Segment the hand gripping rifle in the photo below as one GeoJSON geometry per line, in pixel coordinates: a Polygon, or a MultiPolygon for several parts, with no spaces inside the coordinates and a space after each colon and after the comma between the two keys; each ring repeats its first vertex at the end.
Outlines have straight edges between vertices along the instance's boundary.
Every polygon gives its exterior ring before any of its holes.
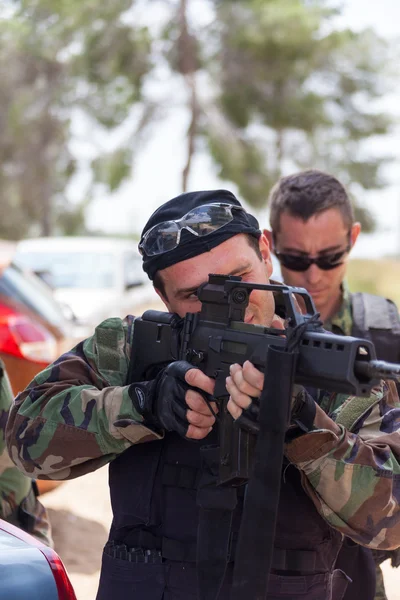
{"type": "MultiPolygon", "coordinates": [[[[187,313],[183,320],[175,314],[150,310],[135,320],[132,351],[128,382],[152,379],[159,370],[174,360],[186,360],[216,380],[214,395],[219,405],[219,461],[216,485],[233,488],[249,481],[235,562],[235,573],[232,591],[232,600],[265,598],[270,569],[279,493],[285,434],[290,420],[291,395],[293,383],[315,388],[357,396],[369,396],[372,388],[383,378],[399,380],[400,366],[377,360],[373,343],[365,339],[334,335],[323,330],[310,295],[305,289],[273,284],[242,283],[240,276],[209,275],[209,281],[198,288],[198,297],[202,304],[200,313],[187,313]],[[229,397],[225,384],[231,363],[243,364],[248,359],[265,374],[264,388],[260,401],[259,436],[236,425],[226,408],[229,397]],[[245,313],[252,290],[261,290],[274,293],[276,311],[284,320],[285,330],[244,323],[245,313]],[[295,294],[303,308],[299,310],[295,294]],[[261,515],[259,496],[263,498],[261,515]]],[[[216,551],[215,557],[199,558],[204,570],[199,575],[201,600],[209,600],[218,597],[218,591],[213,590],[217,576],[207,578],[207,574],[221,557],[216,551]]],[[[219,526],[217,517],[210,528],[219,526]]]]}

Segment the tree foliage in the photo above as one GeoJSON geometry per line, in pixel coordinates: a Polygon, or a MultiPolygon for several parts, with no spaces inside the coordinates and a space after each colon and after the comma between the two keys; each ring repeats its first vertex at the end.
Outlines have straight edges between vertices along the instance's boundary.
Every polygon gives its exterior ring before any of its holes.
{"type": "MultiPolygon", "coordinates": [[[[184,79],[187,89],[187,105],[191,118],[188,134],[188,159],[183,178],[183,187],[187,187],[189,156],[206,144],[221,177],[236,184],[241,195],[248,203],[257,207],[265,206],[269,189],[281,174],[305,168],[316,167],[333,173],[353,192],[382,187],[385,183],[381,170],[389,158],[370,151],[366,142],[388,133],[393,119],[376,108],[377,102],[388,88],[389,74],[389,52],[384,42],[370,29],[356,33],[348,29],[337,30],[334,20],[340,11],[322,0],[211,0],[215,18],[208,28],[196,27],[195,19],[189,20],[189,0],[176,0],[174,5],[177,11],[186,15],[186,20],[175,18],[166,28],[166,55],[170,60],[170,67],[184,79]],[[186,69],[182,69],[183,60],[178,58],[180,53],[186,58],[186,69]],[[206,82],[207,94],[202,93],[206,82]]],[[[368,231],[374,226],[370,214],[356,202],[356,211],[368,231]]]]}
{"type": "MultiPolygon", "coordinates": [[[[46,235],[55,230],[73,233],[84,231],[84,204],[75,206],[68,201],[65,190],[75,172],[76,164],[69,147],[71,117],[74,111],[84,111],[94,122],[106,128],[116,127],[127,119],[134,104],[140,101],[143,78],[151,69],[150,54],[151,41],[147,28],[124,25],[123,16],[132,5],[132,0],[116,0],[111,3],[102,3],[94,0],[79,3],[62,0],[21,0],[12,4],[9,17],[1,22],[0,35],[0,123],[2,134],[0,142],[0,180],[2,192],[3,218],[0,227],[0,236],[17,239],[29,234],[38,233],[46,235]]],[[[114,160],[110,152],[101,162],[108,162],[108,169],[93,168],[93,175],[110,176],[106,183],[115,189],[126,174],[117,162],[124,153],[124,148],[118,148],[114,160]]]]}
{"type": "MultiPolygon", "coordinates": [[[[99,150],[90,162],[93,182],[114,191],[131,173],[132,157],[141,134],[154,119],[154,110],[161,104],[167,116],[177,102],[186,105],[188,117],[186,162],[182,167],[182,190],[189,187],[193,157],[199,150],[209,152],[220,177],[236,185],[242,198],[255,207],[265,206],[270,188],[280,175],[310,166],[326,170],[337,176],[353,192],[385,185],[381,170],[388,157],[373,153],[367,143],[389,132],[392,118],[376,108],[377,101],[388,88],[387,66],[390,51],[372,30],[357,32],[337,28],[335,19],[339,11],[323,0],[203,0],[211,16],[206,26],[195,13],[196,0],[118,0],[108,3],[92,0],[79,3],[68,0],[15,0],[7,5],[10,11],[0,25],[0,124],[3,135],[0,141],[0,179],[5,209],[0,232],[1,237],[18,238],[35,232],[47,234],[54,229],[70,233],[85,231],[84,214],[90,192],[77,207],[69,202],[66,189],[77,168],[70,144],[72,119],[81,114],[92,121],[94,130],[123,130],[119,145],[99,150]],[[155,99],[143,89],[156,79],[162,65],[164,93],[155,99]],[[156,27],[147,26],[143,13],[153,15],[162,5],[167,18],[156,27]],[[139,118],[131,118],[134,110],[139,110],[139,118]]],[[[356,209],[370,228],[371,219],[361,205],[356,209]]]]}
{"type": "MultiPolygon", "coordinates": [[[[271,141],[264,151],[264,164],[254,161],[254,170],[270,171],[273,180],[284,171],[315,167],[331,172],[351,189],[354,182],[366,190],[383,186],[381,173],[387,157],[372,154],[365,156],[366,141],[389,131],[391,122],[390,116],[374,109],[388,83],[385,77],[388,53],[384,43],[370,30],[355,33],[349,30],[334,30],[332,22],[337,13],[322,2],[305,3],[300,0],[251,0],[247,2],[216,2],[221,34],[221,48],[218,53],[221,58],[217,72],[219,82],[218,101],[225,115],[250,145],[258,148],[260,137],[271,141]]],[[[261,189],[259,193],[246,199],[256,206],[265,205],[265,192],[261,189]]],[[[240,168],[235,170],[238,188],[243,190],[243,179],[240,168]]],[[[220,152],[221,159],[229,162],[227,145],[226,152],[220,152]]]]}

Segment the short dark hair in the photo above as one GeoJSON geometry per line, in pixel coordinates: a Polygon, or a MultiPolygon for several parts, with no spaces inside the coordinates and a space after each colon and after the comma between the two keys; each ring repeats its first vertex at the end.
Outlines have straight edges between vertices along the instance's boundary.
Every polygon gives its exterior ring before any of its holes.
{"type": "Polygon", "coordinates": [[[336,178],[329,174],[318,170],[306,170],[279,179],[272,189],[269,196],[270,218],[270,225],[273,232],[279,233],[280,217],[285,212],[306,222],[312,216],[331,208],[337,208],[340,212],[346,226],[350,229],[354,221],[354,215],[353,208],[345,188],[336,178]]]}
{"type": "MultiPolygon", "coordinates": [[[[161,271],[157,271],[154,276],[153,281],[153,287],[161,293],[161,295],[168,299],[165,289],[165,285],[163,279],[161,275],[161,271]]],[[[257,256],[260,260],[263,260],[262,254],[259,245],[259,239],[251,234],[245,234],[245,236],[249,245],[255,252],[257,256]]]]}

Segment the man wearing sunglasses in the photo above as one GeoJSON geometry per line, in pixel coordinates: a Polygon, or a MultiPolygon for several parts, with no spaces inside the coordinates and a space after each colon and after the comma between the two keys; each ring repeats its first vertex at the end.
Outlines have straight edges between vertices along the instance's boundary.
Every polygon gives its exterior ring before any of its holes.
{"type": "MultiPolygon", "coordinates": [[[[242,516],[245,489],[215,487],[215,480],[203,466],[202,456],[218,445],[217,406],[212,396],[215,381],[185,361],[175,361],[143,381],[132,381],[129,375],[135,317],[108,319],[97,327],[94,335],[50,365],[17,397],[8,422],[7,432],[9,452],[21,469],[39,477],[74,478],[108,463],[113,520],[108,541],[104,549],[101,575],[97,600],[224,600],[231,598],[235,546],[242,516]],[[197,576],[202,582],[209,577],[210,586],[198,596],[197,576]],[[216,564],[198,560],[204,554],[216,556],[216,564]]],[[[319,391],[314,397],[301,387],[293,395],[291,434],[285,445],[285,463],[267,600],[341,600],[348,578],[333,567],[344,533],[372,547],[392,548],[400,538],[400,509],[394,480],[400,473],[400,405],[395,387],[382,382],[368,400],[373,418],[366,426],[361,419],[352,433],[337,423],[344,400],[353,407],[355,398],[319,391]]],[[[162,205],[150,218],[143,230],[139,246],[144,268],[168,310],[181,316],[201,310],[196,290],[213,273],[239,276],[245,281],[267,284],[272,270],[268,241],[259,229],[257,220],[245,211],[233,194],[223,189],[182,194],[162,205]]],[[[254,419],[265,376],[248,361],[242,366],[232,365],[225,384],[230,397],[227,409],[240,427],[243,410],[254,419]]],[[[282,321],[276,315],[272,292],[253,290],[245,316],[246,323],[283,329],[282,321]]]]}
{"type": "MultiPolygon", "coordinates": [[[[374,341],[378,358],[394,362],[400,362],[400,327],[397,309],[393,303],[385,299],[365,294],[351,294],[345,280],[349,254],[360,233],[360,223],[355,222],[352,205],[343,185],[331,175],[315,170],[309,170],[281,178],[271,190],[269,201],[271,231],[264,231],[280,264],[284,283],[306,288],[312,296],[325,328],[337,334],[367,337],[374,341]]],[[[354,583],[349,588],[344,600],[351,600],[355,598],[385,600],[386,596],[381,569],[376,566],[376,595],[375,591],[375,565],[371,551],[356,545],[350,540],[346,540],[336,564],[351,574],[354,583]]],[[[400,549],[391,553],[375,553],[377,564],[391,555],[393,565],[400,563],[400,549]]]]}

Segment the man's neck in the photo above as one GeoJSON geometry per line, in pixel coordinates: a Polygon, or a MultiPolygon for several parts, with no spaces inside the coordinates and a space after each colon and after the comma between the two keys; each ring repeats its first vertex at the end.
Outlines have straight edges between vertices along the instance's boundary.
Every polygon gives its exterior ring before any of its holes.
{"type": "Polygon", "coordinates": [[[321,319],[323,323],[328,320],[330,320],[335,316],[339,309],[342,301],[342,295],[340,294],[322,306],[316,306],[317,311],[320,313],[321,319]]]}

